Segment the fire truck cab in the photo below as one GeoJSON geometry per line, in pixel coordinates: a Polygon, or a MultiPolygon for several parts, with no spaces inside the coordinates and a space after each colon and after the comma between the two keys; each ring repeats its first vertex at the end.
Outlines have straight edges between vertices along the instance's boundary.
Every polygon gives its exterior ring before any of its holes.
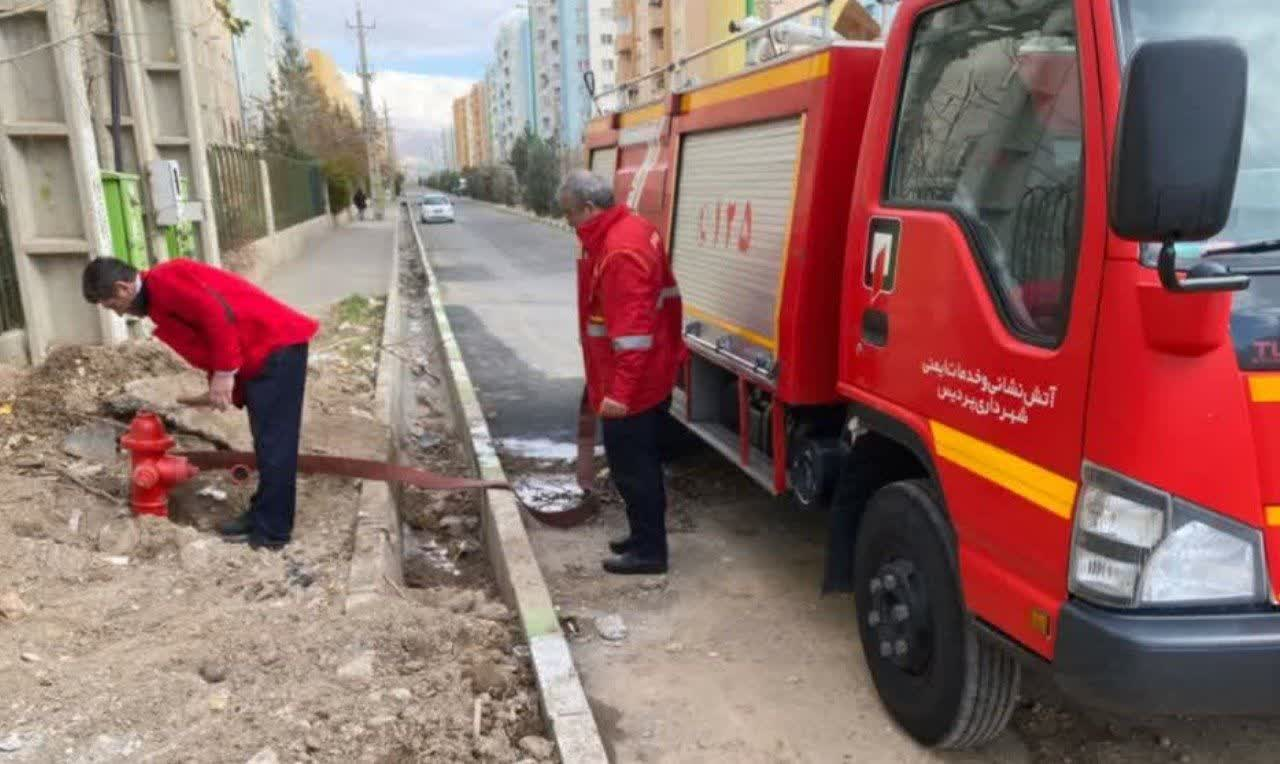
{"type": "Polygon", "coordinates": [[[685,337],[693,354],[673,401],[672,414],[774,492],[831,512],[826,589],[853,592],[863,651],[885,709],[915,739],[931,747],[975,747],[1000,734],[1012,714],[1024,665],[1046,670],[1066,692],[1102,708],[1151,714],[1268,714],[1280,711],[1280,606],[1280,253],[1280,117],[1269,89],[1280,84],[1279,7],[1270,0],[1243,0],[1227,8],[1194,0],[904,0],[883,43],[837,43],[594,121],[586,136],[591,169],[613,177],[618,198],[653,220],[665,236],[686,305],[685,337]]]}

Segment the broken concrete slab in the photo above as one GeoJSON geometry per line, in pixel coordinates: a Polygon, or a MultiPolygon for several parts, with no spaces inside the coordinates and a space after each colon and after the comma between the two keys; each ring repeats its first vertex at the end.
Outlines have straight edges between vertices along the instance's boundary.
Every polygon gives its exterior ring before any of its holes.
{"type": "Polygon", "coordinates": [[[200,373],[192,371],[156,377],[143,378],[129,383],[125,386],[125,394],[142,401],[149,410],[165,413],[179,429],[195,434],[204,436],[212,442],[223,444],[235,450],[252,450],[252,438],[247,417],[239,410],[218,411],[211,408],[187,406],[179,403],[180,399],[197,398],[207,393],[208,387],[207,381],[200,373]]]}
{"type": "Polygon", "coordinates": [[[125,427],[118,423],[106,420],[96,420],[73,430],[64,438],[61,447],[64,452],[79,459],[106,464],[114,463],[119,457],[119,438],[125,431],[125,427]]]}

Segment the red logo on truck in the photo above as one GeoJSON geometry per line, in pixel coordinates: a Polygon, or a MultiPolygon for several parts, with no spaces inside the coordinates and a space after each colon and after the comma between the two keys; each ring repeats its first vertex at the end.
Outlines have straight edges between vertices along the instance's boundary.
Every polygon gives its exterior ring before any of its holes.
{"type": "Polygon", "coordinates": [[[736,247],[739,252],[745,253],[750,249],[752,241],[753,213],[751,202],[726,201],[707,202],[699,209],[698,240],[700,245],[728,249],[736,247]]]}

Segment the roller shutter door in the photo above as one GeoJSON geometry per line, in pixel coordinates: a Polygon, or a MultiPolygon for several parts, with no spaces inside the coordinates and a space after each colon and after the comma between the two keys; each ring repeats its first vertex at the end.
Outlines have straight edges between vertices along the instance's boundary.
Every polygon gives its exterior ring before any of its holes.
{"type": "Polygon", "coordinates": [[[754,342],[775,348],[775,316],[788,227],[792,213],[802,120],[800,116],[783,120],[686,136],[681,148],[672,252],[674,266],[690,319],[707,319],[754,342]]]}
{"type": "Polygon", "coordinates": [[[612,180],[616,170],[618,151],[616,147],[594,149],[590,156],[590,171],[604,178],[612,180]]]}

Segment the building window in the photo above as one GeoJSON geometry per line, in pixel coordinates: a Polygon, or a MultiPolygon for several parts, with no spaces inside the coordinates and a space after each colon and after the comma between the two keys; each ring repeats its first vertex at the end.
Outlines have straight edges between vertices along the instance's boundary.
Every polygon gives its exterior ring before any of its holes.
{"type": "Polygon", "coordinates": [[[602,34],[600,37],[600,43],[606,45],[612,45],[614,41],[614,36],[611,34],[602,34]]]}
{"type": "Polygon", "coordinates": [[[614,61],[611,59],[604,59],[602,62],[602,71],[613,71],[614,67],[614,61]]]}

